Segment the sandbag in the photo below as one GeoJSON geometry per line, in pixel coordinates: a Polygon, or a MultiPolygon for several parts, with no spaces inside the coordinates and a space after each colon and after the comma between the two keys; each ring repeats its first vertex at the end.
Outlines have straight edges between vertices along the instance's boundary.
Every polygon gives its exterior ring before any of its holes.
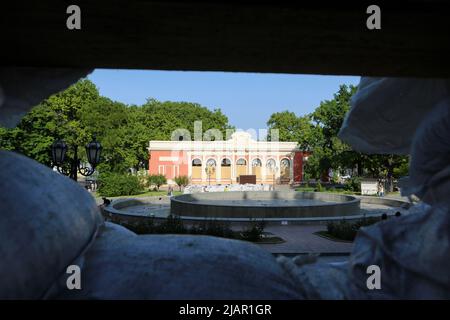
{"type": "Polygon", "coordinates": [[[342,140],[350,144],[355,150],[366,153],[389,154],[408,154],[415,131],[426,115],[442,100],[450,96],[450,80],[442,79],[381,78],[380,78],[362,77],[356,93],[351,100],[351,109],[347,114],[338,135],[342,140]]]}
{"type": "Polygon", "coordinates": [[[450,190],[448,183],[450,179],[450,98],[440,102],[433,112],[426,116],[415,134],[411,155],[410,168],[410,192],[423,199],[431,204],[443,201],[450,203],[450,190]],[[427,199],[424,198],[428,194],[427,199]]]}
{"type": "Polygon", "coordinates": [[[424,201],[410,209],[408,215],[378,223],[370,227],[362,228],[355,239],[354,248],[350,258],[350,281],[358,288],[351,291],[351,298],[369,297],[374,298],[423,299],[450,299],[450,163],[450,107],[449,100],[442,100],[422,121],[413,137],[410,169],[409,190],[424,201]],[[368,291],[365,281],[367,277],[367,268],[371,265],[378,265],[382,271],[381,290],[368,291]]]}
{"type": "Polygon", "coordinates": [[[0,299],[32,299],[45,298],[59,277],[66,272],[66,268],[84,254],[87,249],[92,243],[103,221],[93,198],[86,190],[70,179],[57,173],[33,160],[12,152],[0,151],[0,280],[0,299]]]}
{"type": "Polygon", "coordinates": [[[80,79],[87,76],[93,69],[55,68],[14,67],[0,67],[0,125],[7,127],[14,127],[26,113],[33,107],[51,95],[60,91],[68,87],[80,79]]]}
{"type": "Polygon", "coordinates": [[[115,225],[107,223],[104,230],[86,255],[82,276],[81,290],[61,290],[58,299],[270,299],[298,299],[302,297],[292,278],[283,269],[269,252],[254,245],[241,241],[205,236],[171,235],[136,235],[128,234],[115,225]]]}
{"type": "Polygon", "coordinates": [[[349,281],[356,287],[350,293],[349,298],[354,299],[450,299],[450,219],[449,208],[445,206],[430,206],[423,203],[410,209],[410,214],[380,222],[372,226],[360,229],[354,243],[354,247],[349,262],[349,281]],[[380,267],[381,275],[381,290],[369,290],[366,283],[368,277],[367,268],[371,265],[376,265],[380,267]]]}

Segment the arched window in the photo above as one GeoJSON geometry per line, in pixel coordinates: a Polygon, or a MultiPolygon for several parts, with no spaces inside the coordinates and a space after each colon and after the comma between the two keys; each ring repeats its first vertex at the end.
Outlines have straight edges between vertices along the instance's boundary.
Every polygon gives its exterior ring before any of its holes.
{"type": "Polygon", "coordinates": [[[224,158],[221,163],[221,166],[224,167],[230,167],[231,165],[231,161],[229,160],[230,159],[224,158]]]}
{"type": "Polygon", "coordinates": [[[258,158],[254,158],[256,159],[253,159],[252,163],[252,167],[261,167],[262,165],[262,163],[260,159],[258,158]]]}
{"type": "Polygon", "coordinates": [[[246,160],[242,158],[240,159],[238,159],[236,163],[238,165],[246,165],[246,160]]]}
{"type": "Polygon", "coordinates": [[[200,159],[196,158],[197,159],[192,160],[192,179],[201,179],[202,173],[202,162],[200,159]]]}
{"type": "Polygon", "coordinates": [[[221,179],[224,180],[229,180],[230,183],[231,181],[231,162],[229,159],[225,158],[221,160],[221,179]]]}
{"type": "Polygon", "coordinates": [[[290,175],[290,169],[291,163],[289,159],[285,158],[281,160],[280,165],[280,172],[281,178],[285,179],[289,179],[290,175]]]}
{"type": "Polygon", "coordinates": [[[206,166],[209,167],[216,167],[216,161],[213,159],[208,159],[206,163],[206,166]]]}
{"type": "Polygon", "coordinates": [[[201,167],[202,163],[200,159],[194,159],[192,162],[192,166],[195,167],[201,167]]]}
{"type": "Polygon", "coordinates": [[[286,158],[285,158],[281,160],[280,164],[281,168],[289,168],[290,166],[290,160],[286,158]]]}
{"type": "Polygon", "coordinates": [[[275,170],[276,164],[275,160],[273,159],[269,159],[268,161],[267,159],[266,167],[271,170],[275,170]]]}

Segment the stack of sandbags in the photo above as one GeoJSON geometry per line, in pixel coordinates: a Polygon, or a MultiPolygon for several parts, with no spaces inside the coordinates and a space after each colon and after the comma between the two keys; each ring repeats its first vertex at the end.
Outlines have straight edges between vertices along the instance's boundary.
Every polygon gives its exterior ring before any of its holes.
{"type": "Polygon", "coordinates": [[[339,137],[344,141],[350,144],[354,150],[367,153],[390,154],[409,154],[412,140],[418,126],[426,115],[436,107],[438,103],[450,95],[450,79],[420,79],[398,78],[380,78],[362,77],[356,94],[352,97],[350,109],[339,132],[339,137]]]}
{"type": "Polygon", "coordinates": [[[83,255],[93,242],[103,221],[93,197],[75,182],[30,159],[12,152],[0,151],[0,280],[0,299],[33,299],[42,298],[52,294],[66,274],[67,267],[72,264],[81,264],[83,255]]]}
{"type": "Polygon", "coordinates": [[[270,253],[254,245],[239,241],[202,236],[155,235],[139,236],[120,226],[110,223],[104,224],[92,196],[73,181],[30,159],[15,153],[0,151],[0,179],[2,183],[0,193],[0,299],[31,299],[46,298],[69,299],[75,298],[90,299],[288,299],[302,298],[292,280],[270,253]],[[73,269],[67,274],[69,265],[77,265],[80,270],[80,288],[68,287],[67,283],[74,274],[73,269]]]}

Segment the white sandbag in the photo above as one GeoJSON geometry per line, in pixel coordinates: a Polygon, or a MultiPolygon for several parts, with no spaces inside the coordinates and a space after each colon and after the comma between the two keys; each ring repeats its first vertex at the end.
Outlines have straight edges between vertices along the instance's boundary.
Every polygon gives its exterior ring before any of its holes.
{"type": "Polygon", "coordinates": [[[0,299],[36,299],[45,297],[58,278],[66,272],[66,267],[79,258],[93,241],[100,226],[103,222],[95,202],[91,195],[75,182],[28,158],[12,152],[0,151],[0,280],[0,299]]]}
{"type": "Polygon", "coordinates": [[[350,257],[350,281],[355,288],[349,292],[349,298],[414,299],[450,299],[450,216],[448,206],[429,206],[425,204],[421,204],[410,209],[411,213],[400,217],[390,219],[360,230],[354,244],[354,248],[350,257]],[[380,290],[371,290],[367,287],[368,269],[372,264],[380,267],[380,290]]]}
{"type": "Polygon", "coordinates": [[[411,155],[410,170],[410,181],[411,191],[421,199],[428,193],[427,199],[423,199],[429,203],[435,203],[439,201],[438,195],[442,195],[441,200],[447,200],[450,204],[450,188],[444,186],[450,178],[450,98],[443,101],[425,118],[415,134],[411,155]]]}
{"type": "Polygon", "coordinates": [[[390,154],[409,154],[413,135],[417,127],[424,117],[428,113],[442,100],[450,96],[450,80],[434,79],[383,78],[362,77],[357,92],[351,99],[351,108],[346,117],[339,133],[340,138],[351,145],[355,150],[367,153],[390,154]]]}
{"type": "Polygon", "coordinates": [[[269,252],[254,245],[240,241],[205,236],[161,235],[119,236],[121,241],[113,241],[116,233],[123,233],[120,229],[111,230],[113,225],[107,224],[104,232],[99,236],[94,245],[86,254],[82,278],[81,290],[68,290],[63,288],[56,298],[65,299],[224,299],[298,299],[303,297],[289,274],[280,266],[269,252]]]}
{"type": "Polygon", "coordinates": [[[450,299],[450,163],[450,105],[448,100],[441,102],[431,113],[424,117],[413,139],[410,170],[410,190],[425,201],[411,208],[408,215],[388,220],[360,230],[356,239],[350,261],[350,281],[358,288],[351,291],[351,298],[371,297],[378,298],[424,299],[450,299]],[[367,268],[371,265],[378,265],[381,270],[381,290],[368,290],[365,282],[367,278],[367,268]]]}

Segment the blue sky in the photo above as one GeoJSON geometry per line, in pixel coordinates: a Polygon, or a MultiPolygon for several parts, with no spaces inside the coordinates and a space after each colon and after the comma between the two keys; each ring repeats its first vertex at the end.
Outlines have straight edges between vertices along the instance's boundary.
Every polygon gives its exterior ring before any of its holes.
{"type": "Polygon", "coordinates": [[[100,94],[114,100],[129,104],[143,104],[147,98],[154,98],[161,101],[179,101],[196,102],[210,109],[219,108],[228,116],[230,123],[240,129],[247,130],[251,128],[256,130],[266,128],[266,123],[272,113],[287,110],[294,112],[298,115],[302,115],[312,112],[322,100],[331,99],[341,83],[358,85],[359,77],[345,76],[301,75],[248,73],[213,72],[169,71],[126,70],[118,70],[96,69],[88,78],[94,82],[100,90],[100,94]]]}

